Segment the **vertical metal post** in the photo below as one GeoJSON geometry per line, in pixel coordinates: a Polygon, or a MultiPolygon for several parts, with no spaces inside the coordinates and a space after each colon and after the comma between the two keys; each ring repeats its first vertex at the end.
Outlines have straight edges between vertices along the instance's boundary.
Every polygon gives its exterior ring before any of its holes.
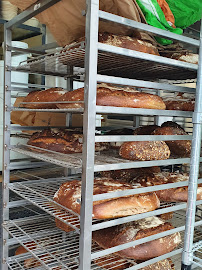
{"type": "Polygon", "coordinates": [[[98,41],[98,28],[99,20],[98,16],[99,6],[99,0],[86,0],[86,43],[85,66],[85,97],[83,128],[84,129],[82,167],[82,183],[81,206],[80,236],[79,258],[80,260],[79,269],[82,270],[91,270],[91,255],[92,233],[92,221],[93,199],[94,170],[95,137],[96,113],[96,105],[97,75],[98,41]]]}
{"type": "MultiPolygon", "coordinates": [[[[9,192],[8,185],[10,181],[10,172],[8,168],[10,161],[10,149],[9,151],[10,143],[10,113],[9,109],[11,105],[11,94],[10,90],[11,84],[11,51],[7,49],[7,46],[11,46],[12,34],[11,30],[5,27],[4,36],[4,53],[5,57],[4,68],[4,119],[3,133],[4,135],[3,142],[3,163],[2,170],[3,174],[2,191],[2,202],[3,206],[2,210],[3,222],[9,221],[9,210],[8,206],[9,198],[9,192]]],[[[7,270],[8,268],[6,263],[8,256],[8,234],[3,228],[2,241],[3,241],[2,246],[2,270],[7,270]]]]}
{"type": "Polygon", "coordinates": [[[185,234],[184,247],[182,257],[182,270],[190,270],[192,266],[193,258],[193,254],[192,250],[193,248],[194,228],[196,208],[197,190],[197,184],[199,169],[199,161],[201,146],[201,134],[202,112],[202,24],[201,27],[200,43],[199,62],[199,66],[197,80],[196,95],[195,106],[195,110],[193,116],[193,129],[192,150],[191,154],[190,175],[189,179],[188,198],[187,206],[186,221],[185,234]]]}

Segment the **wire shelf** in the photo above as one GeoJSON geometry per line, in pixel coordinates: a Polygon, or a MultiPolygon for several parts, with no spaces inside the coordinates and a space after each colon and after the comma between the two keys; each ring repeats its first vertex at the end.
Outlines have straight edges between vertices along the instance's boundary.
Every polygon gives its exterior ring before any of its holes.
{"type": "MultiPolygon", "coordinates": [[[[116,151],[105,151],[101,152],[95,152],[95,163],[94,170],[95,172],[113,170],[142,167],[161,166],[166,166],[168,165],[189,163],[191,158],[181,158],[171,157],[166,160],[142,161],[133,161],[124,159],[120,157],[116,151]]],[[[11,148],[12,151],[29,156],[30,157],[37,159],[57,165],[67,168],[71,168],[76,170],[77,172],[81,172],[82,166],[82,153],[66,154],[60,153],[28,145],[18,145],[11,148]]],[[[201,160],[202,162],[202,157],[201,160]]]]}
{"type": "MultiPolygon", "coordinates": [[[[9,184],[9,189],[15,193],[19,196],[41,209],[53,217],[63,222],[67,225],[71,226],[78,234],[80,230],[80,215],[65,207],[57,203],[53,199],[54,195],[58,190],[61,185],[69,180],[80,179],[80,176],[78,175],[66,178],[42,179],[33,180],[29,181],[25,181],[28,180],[25,176],[21,175],[20,182],[9,184]]],[[[93,230],[97,230],[99,227],[103,228],[116,225],[114,223],[121,224],[128,222],[127,217],[123,219],[121,218],[106,220],[92,220],[93,224],[93,230]]],[[[186,204],[182,203],[177,203],[161,202],[161,204],[157,211],[169,212],[169,207],[170,208],[173,207],[182,209],[186,207],[186,204]]],[[[136,219],[141,219],[142,217],[140,213],[136,219]]],[[[150,215],[154,215],[153,211],[148,213],[150,215]]],[[[128,218],[132,218],[130,215],[128,218]]],[[[147,213],[142,213],[144,215],[147,213]]],[[[173,211],[172,208],[170,211],[173,211]]]]}
{"type": "MultiPolygon", "coordinates": [[[[24,260],[30,257],[30,253],[35,260],[31,261],[34,267],[38,261],[37,269],[69,269],[74,270],[78,269],[79,255],[79,236],[73,232],[67,233],[64,232],[55,227],[55,223],[48,216],[37,216],[37,218],[33,218],[32,220],[24,218],[24,219],[14,221],[10,221],[4,224],[4,228],[9,232],[11,236],[19,242],[29,253],[24,255],[19,256],[9,257],[7,262],[11,270],[24,269],[24,260]]],[[[185,212],[180,211],[175,213],[175,217],[173,219],[173,224],[178,226],[184,222],[185,218],[185,212]]],[[[105,255],[102,259],[102,269],[113,270],[113,267],[109,267],[109,257],[105,255]]],[[[182,244],[176,251],[173,258],[173,262],[179,265],[181,261],[178,254],[181,252],[182,244]]],[[[94,242],[92,245],[92,253],[97,252],[101,250],[94,242]]],[[[195,241],[199,241],[201,237],[201,231],[196,230],[195,237],[195,241]]],[[[97,270],[101,268],[93,260],[91,268],[97,270]]],[[[121,265],[126,261],[115,257],[117,261],[121,265]]],[[[169,258],[171,254],[166,254],[163,259],[169,258]]],[[[161,259],[156,258],[151,262],[154,263],[161,259]]],[[[131,264],[136,265],[136,262],[129,260],[131,264]]],[[[142,268],[137,265],[137,269],[142,268]]],[[[112,258],[116,255],[111,254],[112,258]]],[[[181,234],[183,239],[183,231],[181,234]]]]}
{"type": "MultiPolygon", "coordinates": [[[[98,74],[106,74],[110,76],[115,76],[136,79],[152,80],[161,79],[178,80],[195,79],[197,75],[197,65],[190,64],[175,60],[134,51],[124,49],[108,45],[100,44],[101,47],[98,51],[98,74]],[[108,48],[110,52],[105,51],[105,48],[102,49],[102,47],[108,48]]],[[[67,66],[71,66],[84,68],[85,46],[83,42],[75,44],[65,49],[58,48],[54,53],[50,53],[44,56],[36,57],[22,63],[17,67],[11,69],[14,70],[42,74],[60,76],[64,77],[70,75],[67,71],[67,66]]],[[[78,73],[75,77],[82,75],[78,73]]]]}

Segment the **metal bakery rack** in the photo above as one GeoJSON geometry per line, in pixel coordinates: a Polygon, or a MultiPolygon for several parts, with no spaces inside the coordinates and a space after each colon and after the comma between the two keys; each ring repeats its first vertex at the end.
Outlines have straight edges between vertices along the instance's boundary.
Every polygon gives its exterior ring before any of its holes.
{"type": "Polygon", "coordinates": [[[202,46],[199,40],[175,34],[99,10],[99,0],[86,0],[87,8],[84,13],[86,18],[86,41],[65,49],[57,48],[51,53],[45,53],[51,47],[46,45],[37,50],[16,48],[11,46],[13,28],[59,2],[59,0],[40,0],[18,16],[5,24],[5,76],[4,137],[3,196],[3,236],[2,244],[3,248],[1,265],[3,270],[9,269],[14,270],[27,269],[27,262],[30,269],[101,269],[97,263],[99,257],[103,269],[114,269],[109,260],[116,260],[120,267],[126,261],[114,255],[117,251],[179,232],[184,240],[180,246],[172,252],[144,262],[137,262],[129,260],[131,270],[139,269],[164,259],[171,258],[177,270],[181,269],[181,259],[183,269],[202,269],[202,245],[201,241],[202,229],[202,201],[196,201],[196,188],[198,183],[202,183],[202,179],[198,179],[199,164],[202,160],[200,156],[201,142],[202,84],[202,46]],[[39,130],[44,127],[22,127],[11,124],[11,111],[56,112],[60,118],[60,113],[73,114],[83,114],[83,125],[84,137],[82,154],[71,154],[66,155],[46,150],[36,152],[25,144],[17,145],[12,145],[12,136],[27,130],[39,130]],[[102,44],[97,41],[99,20],[138,30],[145,31],[156,36],[164,37],[197,47],[200,51],[199,65],[192,64],[158,56],[102,44]],[[11,71],[63,77],[67,79],[67,90],[72,90],[73,80],[82,81],[84,77],[85,89],[84,109],[30,109],[24,108],[22,103],[20,107],[14,107],[10,98],[20,95],[25,96],[30,90],[50,88],[46,85],[35,85],[31,84],[21,87],[13,86],[11,79],[11,71]],[[196,102],[195,112],[141,109],[101,106],[96,106],[96,90],[97,82],[104,83],[109,83],[121,86],[130,86],[147,89],[153,91],[173,93],[178,92],[195,94],[196,102]],[[94,174],[103,171],[141,167],[179,165],[191,163],[189,182],[183,182],[97,195],[93,195],[94,174]],[[107,115],[152,116],[155,120],[163,116],[183,119],[192,117],[193,127],[193,134],[180,136],[117,136],[95,135],[97,114],[107,115]],[[177,187],[181,187],[189,184],[189,193],[188,208],[186,203],[162,203],[158,210],[132,216],[108,220],[92,220],[92,206],[94,201],[177,187]],[[191,158],[179,158],[173,157],[167,160],[147,161],[130,161],[122,159],[114,153],[95,153],[95,142],[109,142],[169,140],[189,140],[192,139],[192,151],[191,158]],[[111,248],[104,250],[92,242],[92,232],[101,229],[174,211],[174,217],[170,222],[174,225],[174,229],[111,248]],[[82,200],[77,201],[81,204],[81,213],[78,214],[56,203],[52,198],[62,183],[75,178],[81,178],[82,184],[82,200]],[[32,206],[32,216],[28,215],[24,218],[12,219],[9,213],[12,208],[32,206]],[[12,53],[31,53],[36,56],[16,67],[11,66],[12,53]],[[30,160],[25,164],[10,161],[10,150],[26,155],[30,160]],[[69,226],[74,230],[68,234],[55,227],[55,217],[69,226]],[[197,89],[177,85],[176,80],[197,80],[197,89]],[[71,168],[76,173],[68,176],[53,173],[52,168],[71,168]],[[19,255],[14,255],[13,250],[20,245],[26,249],[26,253],[19,255]],[[46,176],[34,175],[33,168],[49,171],[46,176]],[[9,181],[14,172],[16,178],[14,183],[9,181]],[[17,196],[15,200],[11,199],[13,195],[17,196]]]}

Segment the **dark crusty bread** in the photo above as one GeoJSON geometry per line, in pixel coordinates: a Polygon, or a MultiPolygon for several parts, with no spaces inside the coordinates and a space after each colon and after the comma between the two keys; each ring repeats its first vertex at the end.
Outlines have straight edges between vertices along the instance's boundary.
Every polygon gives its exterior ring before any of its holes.
{"type": "Polygon", "coordinates": [[[171,96],[164,97],[163,99],[166,105],[166,109],[169,110],[173,110],[190,111],[194,111],[195,103],[195,97],[192,95],[185,95],[185,92],[184,94],[178,93],[178,94],[171,97],[171,96]]]}
{"type": "Polygon", "coordinates": [[[106,33],[99,33],[98,41],[105,44],[114,46],[128,49],[138,51],[155,55],[159,55],[157,47],[156,47],[152,44],[148,42],[140,40],[140,39],[133,37],[125,36],[121,35],[117,35],[106,33]]]}
{"type": "MultiPolygon", "coordinates": [[[[124,129],[119,129],[111,130],[106,133],[106,135],[133,135],[134,130],[132,129],[126,128],[122,128],[124,129]]],[[[119,149],[123,142],[110,142],[110,147],[114,149],[119,149]]]]}
{"type": "MultiPolygon", "coordinates": [[[[108,199],[100,201],[95,201],[93,204],[93,219],[101,219],[114,218],[133,215],[146,212],[151,211],[159,207],[159,201],[155,193],[147,193],[145,194],[135,195],[117,198],[108,199]]],[[[76,200],[81,198],[81,182],[76,180],[62,184],[61,186],[54,196],[54,200],[58,203],[75,212],[76,213],[80,213],[80,203],[76,200]]],[[[94,186],[94,195],[100,194],[131,189],[141,187],[140,185],[132,185],[119,181],[114,180],[109,178],[102,178],[98,179],[95,179],[94,186]]]]}
{"type": "MultiPolygon", "coordinates": [[[[34,133],[31,137],[28,142],[28,146],[29,145],[40,148],[49,150],[66,154],[77,153],[81,153],[82,151],[82,142],[78,139],[82,140],[83,136],[82,134],[82,130],[78,129],[73,130],[63,129],[47,129],[40,132],[34,133]]],[[[95,151],[103,151],[109,149],[109,143],[103,142],[98,142],[96,143],[95,144],[95,151]]],[[[41,153],[41,149],[31,148],[33,150],[41,153]]]]}
{"type": "Polygon", "coordinates": [[[156,173],[161,172],[161,171],[160,167],[159,167],[155,166],[157,167],[153,167],[137,168],[127,169],[111,171],[106,171],[100,172],[100,173],[102,177],[106,177],[111,178],[117,180],[129,181],[135,178],[135,177],[143,175],[147,173],[156,173]]]}
{"type": "MultiPolygon", "coordinates": [[[[161,97],[154,95],[142,92],[128,91],[121,90],[112,90],[111,88],[103,87],[98,86],[97,91],[97,105],[104,106],[127,107],[136,108],[159,109],[163,110],[166,108],[164,103],[161,97]]],[[[80,108],[85,105],[81,102],[84,101],[84,87],[73,91],[68,92],[58,99],[57,107],[62,109],[67,108],[80,108]],[[60,101],[67,102],[67,103],[60,103],[60,101]],[[68,103],[70,101],[73,103],[68,103]]]]}
{"type": "Polygon", "coordinates": [[[29,93],[25,98],[23,102],[25,102],[28,104],[23,104],[23,107],[31,109],[53,109],[57,108],[56,103],[55,103],[59,98],[60,97],[65,94],[65,91],[61,88],[50,88],[50,89],[39,91],[34,91],[29,93]],[[44,102],[54,102],[52,103],[43,103],[44,102]],[[37,103],[32,103],[32,102],[36,102],[37,103]],[[42,103],[40,103],[41,101],[42,103]]]}
{"type": "MultiPolygon", "coordinates": [[[[139,183],[140,185],[145,187],[159,185],[174,183],[190,180],[187,174],[173,173],[166,172],[162,172],[160,173],[147,173],[138,177],[137,177],[130,181],[133,184],[139,183]]],[[[188,198],[188,188],[189,187],[185,186],[183,187],[179,187],[175,188],[156,191],[157,196],[159,197],[160,201],[173,202],[186,202],[188,198]]],[[[197,191],[197,200],[201,200],[202,198],[202,184],[200,184],[197,191]]]]}
{"type": "MultiPolygon", "coordinates": [[[[167,146],[168,145],[171,152],[173,154],[180,157],[189,157],[191,153],[191,141],[189,140],[177,140],[175,141],[166,141],[167,146]]],[[[178,127],[166,126],[162,126],[164,127],[160,127],[154,130],[153,134],[156,135],[187,135],[189,134],[185,132],[184,129],[179,126],[178,127]]]]}
{"type": "Polygon", "coordinates": [[[157,160],[161,160],[168,159],[170,155],[170,151],[166,143],[162,141],[138,141],[134,142],[126,142],[122,144],[119,151],[119,155],[124,158],[130,160],[138,160],[142,161],[157,160]]]}
{"type": "MultiPolygon", "coordinates": [[[[99,258],[94,260],[95,263],[103,269],[110,270],[123,270],[138,264],[133,260],[127,260],[114,255],[109,255],[101,258],[99,258]]],[[[174,265],[170,259],[166,259],[150,265],[149,265],[140,269],[144,270],[175,270],[175,269],[174,265]]]]}
{"type": "MultiPolygon", "coordinates": [[[[41,265],[39,261],[32,257],[33,258],[26,259],[24,262],[24,268],[26,269],[38,267],[41,265]]],[[[16,257],[18,255],[24,254],[28,252],[23,246],[20,246],[20,248],[19,246],[15,252],[16,257]]],[[[32,244],[34,245],[34,241],[32,244]]]]}
{"type": "MultiPolygon", "coordinates": [[[[119,245],[127,243],[153,235],[169,230],[174,229],[174,228],[170,223],[166,223],[162,220],[156,217],[150,217],[141,220],[128,223],[121,225],[116,226],[93,232],[93,240],[100,246],[105,249],[113,247],[119,245]]],[[[133,259],[138,260],[145,260],[160,256],[167,253],[172,251],[179,245],[181,241],[181,237],[179,233],[176,233],[171,235],[138,245],[119,251],[115,254],[123,258],[133,259]]]]}
{"type": "Polygon", "coordinates": [[[143,126],[138,128],[134,130],[134,135],[151,135],[155,129],[159,127],[158,125],[146,125],[148,126],[143,126]]]}

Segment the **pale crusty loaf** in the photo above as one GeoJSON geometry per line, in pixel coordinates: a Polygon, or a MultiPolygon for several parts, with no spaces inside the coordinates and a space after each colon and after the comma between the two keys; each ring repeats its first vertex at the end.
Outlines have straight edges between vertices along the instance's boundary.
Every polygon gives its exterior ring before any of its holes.
{"type": "MultiPolygon", "coordinates": [[[[93,204],[93,219],[99,219],[116,218],[126,216],[133,215],[150,211],[154,210],[160,206],[158,198],[155,193],[147,193],[145,194],[135,195],[117,198],[103,200],[101,201],[95,201],[93,204]]],[[[62,184],[61,186],[54,196],[54,200],[58,203],[75,212],[79,214],[80,212],[80,203],[76,200],[81,198],[81,182],[76,180],[62,184]]],[[[132,185],[119,181],[107,178],[101,178],[99,179],[95,179],[94,186],[94,195],[118,191],[131,189],[141,187],[140,185],[132,185]]]]}
{"type": "Polygon", "coordinates": [[[144,41],[134,37],[125,36],[121,35],[116,35],[108,33],[99,33],[98,41],[105,44],[114,46],[128,49],[138,51],[155,55],[159,55],[158,49],[152,43],[144,41]]]}
{"type": "MultiPolygon", "coordinates": [[[[127,91],[121,90],[111,90],[111,88],[103,87],[98,86],[97,91],[97,105],[104,106],[126,107],[137,108],[156,109],[160,109],[164,110],[166,107],[161,97],[154,95],[142,92],[127,91]]],[[[84,87],[73,91],[68,92],[59,98],[58,101],[57,107],[62,109],[67,108],[80,108],[84,107],[83,100],[84,102],[84,87]],[[73,103],[68,103],[69,100],[73,103]],[[61,101],[67,103],[60,103],[61,101]]]]}
{"type": "Polygon", "coordinates": [[[21,106],[27,108],[32,109],[53,109],[57,108],[56,103],[55,103],[59,98],[60,97],[65,94],[65,91],[61,88],[51,88],[49,89],[40,91],[36,91],[30,92],[27,96],[23,101],[24,102],[28,103],[21,106]],[[45,102],[51,102],[49,103],[43,103],[45,102]],[[36,103],[31,103],[34,102],[36,103]]]}
{"type": "MultiPolygon", "coordinates": [[[[180,157],[189,157],[191,153],[191,141],[189,140],[176,140],[174,141],[166,141],[167,146],[168,145],[171,152],[173,154],[180,157]]],[[[190,135],[183,130],[180,126],[176,127],[172,126],[166,126],[165,123],[163,127],[160,127],[154,130],[153,134],[156,135],[190,135]]]]}
{"type": "MultiPolygon", "coordinates": [[[[133,260],[127,260],[114,255],[110,255],[94,260],[95,263],[103,269],[110,270],[123,270],[138,264],[133,260]]],[[[175,270],[175,269],[174,265],[170,259],[166,259],[164,260],[163,260],[145,267],[141,268],[143,270],[175,270]]]]}
{"type": "MultiPolygon", "coordinates": [[[[47,129],[40,132],[34,133],[31,137],[28,142],[28,146],[29,145],[43,149],[51,150],[51,151],[63,153],[65,154],[80,153],[82,152],[82,142],[78,139],[82,140],[83,136],[82,134],[82,130],[78,129],[73,130],[63,129],[47,129]]],[[[103,151],[109,149],[109,143],[103,142],[98,142],[96,143],[95,144],[95,151],[103,151]]],[[[35,148],[30,148],[34,151],[40,152],[42,150],[35,148]]]]}
{"type": "MultiPolygon", "coordinates": [[[[162,173],[147,173],[144,175],[139,176],[130,181],[133,184],[139,184],[146,187],[151,186],[167,184],[175,183],[179,182],[188,181],[190,177],[186,174],[174,173],[164,172],[160,172],[162,173]]],[[[185,186],[183,187],[179,187],[175,188],[156,191],[157,196],[159,197],[160,201],[173,202],[186,202],[188,198],[188,188],[189,187],[185,186]]],[[[202,184],[200,184],[197,191],[197,200],[202,200],[202,184]]]]}
{"type": "Polygon", "coordinates": [[[166,143],[162,141],[137,141],[135,142],[126,142],[122,144],[119,151],[119,155],[125,159],[132,160],[148,161],[151,160],[161,160],[168,159],[170,155],[170,151],[166,143]]]}
{"type": "MultiPolygon", "coordinates": [[[[170,223],[166,223],[162,220],[156,217],[150,217],[141,220],[128,223],[121,225],[116,226],[93,232],[93,240],[100,246],[105,249],[113,247],[119,245],[127,243],[153,235],[169,230],[174,229],[174,228],[170,223]]],[[[131,247],[117,252],[116,255],[125,258],[139,260],[145,260],[160,256],[167,253],[172,251],[179,245],[181,241],[181,237],[179,233],[177,233],[161,238],[142,244],[131,247]]]]}

